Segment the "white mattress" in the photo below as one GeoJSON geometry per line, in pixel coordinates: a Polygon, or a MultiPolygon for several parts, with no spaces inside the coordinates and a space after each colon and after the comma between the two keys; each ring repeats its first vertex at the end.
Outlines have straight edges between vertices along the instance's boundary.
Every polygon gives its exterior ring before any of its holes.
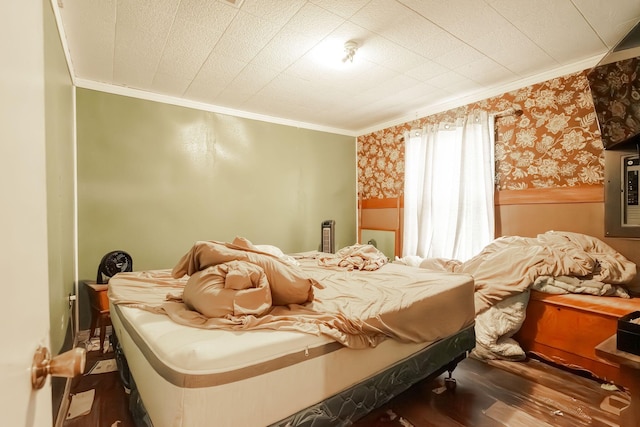
{"type": "MultiPolygon", "coordinates": [[[[402,343],[388,339],[371,349],[353,349],[345,347],[329,338],[295,331],[235,331],[202,329],[179,325],[166,316],[135,308],[118,305],[111,309],[112,321],[116,334],[122,345],[131,372],[147,412],[155,427],[234,426],[259,426],[270,425],[350,387],[425,348],[432,343],[402,343]]],[[[469,319],[473,319],[473,304],[460,304],[461,295],[473,299],[473,281],[464,282],[458,279],[450,287],[440,283],[438,295],[440,310],[423,314],[415,321],[433,328],[443,337],[443,325],[469,325],[469,319]],[[443,312],[447,313],[447,319],[441,318],[443,312]]],[[[446,336],[456,333],[458,329],[446,331],[446,336]]]]}

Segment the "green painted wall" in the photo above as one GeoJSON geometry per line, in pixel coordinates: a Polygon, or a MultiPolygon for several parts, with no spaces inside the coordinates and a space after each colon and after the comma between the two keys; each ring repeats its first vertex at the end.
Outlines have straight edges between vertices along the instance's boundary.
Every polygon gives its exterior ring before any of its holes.
{"type": "Polygon", "coordinates": [[[102,256],[111,250],[122,249],[132,254],[135,270],[172,268],[183,254],[198,240],[230,241],[236,236],[243,236],[257,244],[273,244],[288,252],[318,249],[320,244],[320,224],[325,219],[336,220],[336,249],[356,243],[356,191],[355,138],[347,136],[280,125],[84,89],[77,89],[79,272],[81,279],[95,279],[97,266],[102,256]]]}
{"type": "Polygon", "coordinates": [[[62,350],[67,330],[71,324],[71,312],[68,299],[70,294],[75,294],[74,211],[74,145],[73,88],[51,5],[49,1],[43,1],[44,55],[45,77],[45,120],[47,199],[47,222],[48,256],[51,340],[51,350],[55,355],[62,350]]]}

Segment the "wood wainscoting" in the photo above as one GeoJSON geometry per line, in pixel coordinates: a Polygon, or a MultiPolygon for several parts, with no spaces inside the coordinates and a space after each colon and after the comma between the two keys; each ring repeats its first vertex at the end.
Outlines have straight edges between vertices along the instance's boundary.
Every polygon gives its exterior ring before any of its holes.
{"type": "MultiPolygon", "coordinates": [[[[636,264],[640,264],[640,239],[605,237],[604,216],[604,185],[555,188],[542,188],[496,191],[495,196],[495,237],[508,235],[534,237],[550,230],[575,232],[590,235],[603,241],[636,264]]],[[[361,229],[396,231],[396,256],[402,256],[402,239],[404,198],[402,196],[395,198],[358,200],[358,239],[361,229]]],[[[640,290],[640,276],[632,284],[640,290]]]]}
{"type": "Polygon", "coordinates": [[[588,186],[561,188],[540,188],[517,190],[510,190],[496,191],[494,197],[496,206],[504,205],[527,204],[543,204],[566,203],[593,203],[604,202],[604,189],[603,185],[588,186]]]}
{"type": "MultiPolygon", "coordinates": [[[[559,230],[579,232],[604,239],[604,185],[599,185],[577,187],[512,190],[495,191],[495,236],[520,235],[528,237],[534,237],[549,230],[559,230]]],[[[358,237],[361,242],[361,229],[392,231],[396,232],[396,256],[401,256],[404,198],[400,196],[392,198],[368,199],[358,201],[358,237]]]]}
{"type": "Polygon", "coordinates": [[[358,242],[362,243],[362,230],[369,230],[395,233],[394,255],[400,257],[402,253],[402,219],[404,203],[403,197],[395,197],[397,198],[375,199],[359,200],[358,205],[358,242]]]}
{"type": "Polygon", "coordinates": [[[495,192],[495,236],[515,235],[529,237],[533,237],[550,230],[558,230],[576,232],[587,234],[600,238],[604,238],[604,189],[603,185],[564,188],[532,189],[501,191],[495,192]]]}

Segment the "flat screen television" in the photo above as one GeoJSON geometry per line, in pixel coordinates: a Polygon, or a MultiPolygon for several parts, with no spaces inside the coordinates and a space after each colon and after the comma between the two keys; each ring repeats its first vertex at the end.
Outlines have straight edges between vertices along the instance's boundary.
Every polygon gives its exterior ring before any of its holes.
{"type": "Polygon", "coordinates": [[[589,82],[603,142],[605,149],[610,149],[634,146],[640,144],[640,24],[637,24],[626,37],[589,72],[587,77],[589,82]]]}

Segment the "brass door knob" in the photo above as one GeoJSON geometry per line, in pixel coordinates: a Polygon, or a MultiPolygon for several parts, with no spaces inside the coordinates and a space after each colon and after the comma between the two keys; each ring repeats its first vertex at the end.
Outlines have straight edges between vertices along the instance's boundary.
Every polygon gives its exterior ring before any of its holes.
{"type": "Polygon", "coordinates": [[[83,373],[86,361],[86,349],[78,347],[58,355],[52,359],[48,348],[44,347],[38,347],[34,356],[31,371],[32,388],[36,390],[43,387],[48,375],[71,378],[83,373]]]}

